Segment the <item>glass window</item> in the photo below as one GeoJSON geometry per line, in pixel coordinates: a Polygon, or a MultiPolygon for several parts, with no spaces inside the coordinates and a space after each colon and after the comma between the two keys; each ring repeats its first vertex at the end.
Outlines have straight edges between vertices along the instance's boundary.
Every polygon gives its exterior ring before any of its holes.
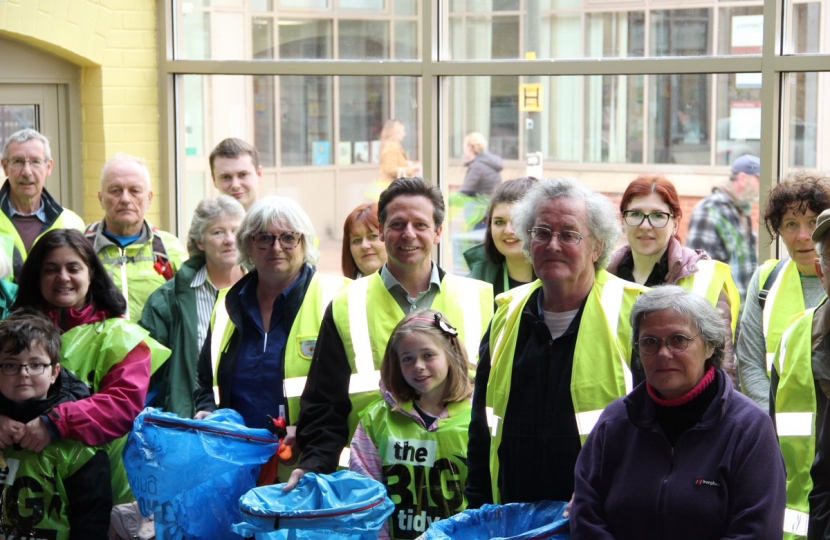
{"type": "Polygon", "coordinates": [[[652,56],[703,56],[711,54],[711,9],[687,9],[685,10],[674,10],[652,11],[650,15],[651,41],[649,50],[652,56]]]}
{"type": "MultiPolygon", "coordinates": [[[[791,37],[785,51],[791,53],[817,53],[830,51],[827,39],[821,40],[820,24],[822,15],[820,2],[811,2],[809,3],[791,5],[792,17],[791,37]]],[[[824,2],[825,7],[829,5],[824,2]]]]}
{"type": "Polygon", "coordinates": [[[644,57],[645,45],[645,12],[588,13],[586,17],[586,34],[585,57],[644,57]]]}
{"type": "Polygon", "coordinates": [[[782,165],[784,169],[804,168],[826,170],[830,164],[825,152],[819,152],[820,147],[818,143],[823,134],[826,138],[826,133],[819,133],[819,125],[827,125],[828,111],[822,109],[821,104],[826,98],[820,100],[820,96],[826,96],[830,83],[830,73],[820,73],[809,72],[785,74],[784,117],[782,121],[782,165]]]}
{"type": "Polygon", "coordinates": [[[29,128],[34,129],[39,129],[39,106],[35,105],[4,105],[0,104],[0,150],[4,147],[9,137],[18,130],[29,128]]]}
{"type": "Polygon", "coordinates": [[[260,193],[295,197],[309,214],[321,239],[321,271],[339,273],[340,233],[345,216],[361,202],[379,194],[380,132],[387,119],[397,119],[405,125],[406,135],[401,144],[410,161],[420,162],[420,80],[412,77],[322,76],[279,76],[180,75],[176,79],[184,127],[184,143],[178,157],[182,172],[178,188],[181,207],[178,219],[178,231],[187,231],[195,204],[205,196],[215,194],[209,169],[208,156],[215,145],[228,136],[240,137],[253,143],[259,152],[264,171],[260,193]]]}
{"type": "Polygon", "coordinates": [[[724,74],[716,76],[717,93],[718,97],[715,130],[716,141],[715,146],[715,165],[729,165],[738,157],[744,154],[760,155],[761,123],[761,73],[748,73],[746,74],[724,74]]]}
{"type": "Polygon", "coordinates": [[[720,8],[717,54],[728,55],[761,54],[763,42],[763,6],[720,8]]]}
{"type": "Polygon", "coordinates": [[[272,0],[241,0],[228,5],[195,4],[191,2],[175,2],[179,20],[175,55],[177,59],[200,60],[242,60],[275,58],[273,52],[274,42],[279,43],[281,48],[291,42],[290,56],[280,56],[281,59],[342,59],[347,60],[396,59],[411,60],[419,58],[419,35],[418,4],[410,0],[395,0],[395,10],[382,0],[341,0],[334,6],[325,0],[280,0],[277,7],[272,0]],[[337,29],[339,54],[335,56],[333,31],[337,29]],[[356,19],[362,12],[372,19],[356,19]],[[396,44],[392,51],[392,39],[396,44]]]}

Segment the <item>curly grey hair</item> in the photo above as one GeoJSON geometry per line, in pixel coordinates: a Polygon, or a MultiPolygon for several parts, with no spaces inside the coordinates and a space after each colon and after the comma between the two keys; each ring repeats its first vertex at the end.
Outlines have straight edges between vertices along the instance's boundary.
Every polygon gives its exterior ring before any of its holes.
{"type": "Polygon", "coordinates": [[[697,330],[707,347],[713,347],[714,352],[707,362],[719,368],[723,362],[727,333],[720,310],[709,303],[707,299],[701,296],[676,285],[663,285],[654,288],[638,296],[634,303],[630,313],[630,321],[632,329],[632,345],[638,341],[641,323],[646,316],[652,313],[670,309],[685,317],[696,326],[697,330]]]}
{"type": "Polygon", "coordinates": [[[534,226],[538,207],[546,201],[560,197],[585,201],[588,220],[587,225],[593,240],[601,246],[601,254],[593,266],[597,271],[605,268],[619,238],[621,233],[621,227],[617,216],[617,212],[610,199],[603,195],[593,191],[576,179],[572,178],[550,178],[539,180],[514,207],[511,214],[516,234],[520,238],[524,252],[530,260],[530,239],[529,229],[534,226]]]}
{"type": "Polygon", "coordinates": [[[311,220],[296,201],[288,197],[276,196],[269,196],[260,199],[249,209],[237,231],[236,244],[239,255],[238,262],[249,269],[254,268],[251,252],[253,234],[264,232],[269,225],[273,225],[283,231],[288,232],[297,232],[302,234],[301,244],[304,252],[304,262],[313,265],[318,261],[319,257],[318,239],[311,220]]]}
{"type": "Polygon", "coordinates": [[[245,215],[244,207],[233,197],[226,195],[222,195],[215,197],[205,198],[196,206],[188,234],[187,247],[190,258],[200,254],[204,251],[198,247],[198,243],[204,243],[204,236],[205,230],[210,224],[219,219],[227,218],[242,220],[245,215]]]}

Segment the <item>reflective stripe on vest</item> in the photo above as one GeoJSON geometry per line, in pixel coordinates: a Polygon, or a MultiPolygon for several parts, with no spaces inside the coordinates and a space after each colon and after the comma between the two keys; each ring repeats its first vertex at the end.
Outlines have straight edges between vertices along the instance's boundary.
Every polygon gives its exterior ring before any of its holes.
{"type": "Polygon", "coordinates": [[[217,294],[217,298],[214,304],[210,323],[211,325],[211,350],[210,354],[211,362],[211,371],[213,374],[213,390],[215,403],[219,405],[219,391],[217,379],[218,368],[218,364],[221,352],[220,348],[224,338],[230,322],[230,318],[226,308],[225,300],[230,287],[226,287],[219,290],[217,294]]]}
{"type": "Polygon", "coordinates": [[[806,537],[808,533],[809,517],[808,513],[797,511],[786,507],[784,514],[784,520],[783,529],[785,533],[790,533],[800,537],[806,537]]]}
{"type": "Polygon", "coordinates": [[[359,279],[348,287],[348,313],[354,352],[354,360],[355,372],[350,376],[349,393],[351,394],[377,390],[380,379],[380,371],[374,368],[374,361],[371,344],[367,308],[368,301],[367,294],[369,279],[359,279]]]}
{"type": "MultiPolygon", "coordinates": [[[[791,260],[787,260],[769,291],[765,303],[762,318],[766,347],[766,365],[768,376],[771,369],[776,349],[783,333],[791,321],[792,316],[805,311],[804,297],[799,274],[795,263],[791,260]]],[[[773,259],[765,262],[759,275],[759,289],[762,285],[778,261],[773,259]]]]}
{"type": "MultiPolygon", "coordinates": [[[[635,298],[647,288],[618,279],[604,271],[599,271],[584,306],[575,346],[571,382],[571,393],[578,430],[583,443],[607,404],[631,390],[632,378],[629,365],[631,351],[630,330],[627,314],[635,298]],[[591,360],[598,358],[610,360],[601,364],[591,360]]],[[[499,504],[498,475],[499,471],[498,452],[503,430],[503,416],[506,410],[511,388],[513,364],[522,312],[535,291],[543,285],[538,280],[531,284],[513,289],[499,296],[499,308],[491,324],[491,371],[485,399],[485,412],[491,437],[490,454],[491,484],[494,502],[499,504]]]]}
{"type": "MultiPolygon", "coordinates": [[[[339,290],[349,281],[338,276],[327,276],[316,273],[313,277],[307,293],[316,294],[320,297],[318,305],[322,321],[322,315],[339,290]]],[[[284,380],[284,397],[287,399],[301,397],[303,391],[307,380],[307,375],[302,376],[286,377],[284,380]]],[[[319,334],[319,321],[317,321],[318,331],[319,334]]]]}
{"type": "Polygon", "coordinates": [[[806,533],[807,514],[809,510],[809,494],[813,487],[810,470],[815,458],[816,432],[816,403],[815,380],[812,368],[812,331],[815,309],[808,309],[788,327],[780,340],[774,366],[780,376],[774,406],[778,439],[787,474],[786,485],[786,508],[790,512],[789,522],[785,521],[784,538],[790,540],[803,534],[796,531],[802,530],[806,533]]]}
{"type": "Polygon", "coordinates": [[[709,286],[714,276],[715,270],[715,265],[711,264],[702,264],[711,261],[699,261],[696,263],[697,271],[693,276],[691,292],[703,297],[707,297],[709,286]]]}

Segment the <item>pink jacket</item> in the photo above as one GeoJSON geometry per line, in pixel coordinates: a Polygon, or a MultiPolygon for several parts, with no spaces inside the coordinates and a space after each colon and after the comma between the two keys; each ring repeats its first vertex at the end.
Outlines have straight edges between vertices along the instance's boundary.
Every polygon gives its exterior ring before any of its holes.
{"type": "MultiPolygon", "coordinates": [[[[696,263],[701,260],[711,260],[710,256],[703,250],[696,250],[682,246],[676,237],[671,237],[667,247],[668,272],[665,277],[665,284],[675,284],[681,279],[697,272],[696,263]]],[[[727,340],[722,368],[726,371],[736,388],[738,384],[737,372],[733,352],[733,343],[731,339],[727,340]]],[[[725,325],[733,339],[731,328],[731,314],[730,303],[726,292],[722,290],[716,306],[721,310],[725,325]]],[[[607,267],[607,271],[612,274],[617,275],[617,270],[621,262],[632,250],[627,244],[613,254],[607,267]]]]}
{"type": "MultiPolygon", "coordinates": [[[[134,419],[143,408],[150,379],[150,348],[142,341],[126,355],[123,360],[114,366],[102,377],[99,389],[91,396],[79,401],[62,403],[50,412],[49,416],[62,438],[73,438],[89,445],[101,445],[125,435],[130,431],[134,419]]],[[[89,304],[80,310],[49,308],[43,310],[63,332],[67,331],[77,326],[105,320],[107,316],[106,312],[96,310],[89,304]]],[[[80,379],[85,379],[84,374],[76,374],[80,379]]]]}

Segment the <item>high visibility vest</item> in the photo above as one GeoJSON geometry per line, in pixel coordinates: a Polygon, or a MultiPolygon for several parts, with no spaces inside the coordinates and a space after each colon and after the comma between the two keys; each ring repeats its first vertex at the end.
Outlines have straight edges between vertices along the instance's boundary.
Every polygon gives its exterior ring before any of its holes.
{"type": "MultiPolygon", "coordinates": [[[[92,373],[93,381],[84,380],[91,385],[93,394],[100,389],[101,380],[113,366],[122,361],[130,351],[143,341],[150,350],[151,355],[150,376],[170,357],[170,350],[153,339],[145,329],[122,318],[111,318],[103,321],[79,325],[61,335],[61,363],[63,367],[81,376],[92,373]]],[[[114,504],[131,502],[133,498],[122,462],[122,452],[126,439],[125,435],[103,446],[110,460],[114,504]]]]}
{"type": "MultiPolygon", "coordinates": [[[[1,245],[9,259],[9,263],[16,267],[21,266],[26,261],[28,254],[23,241],[19,233],[11,220],[4,212],[0,211],[0,235],[5,237],[1,245]]],[[[48,228],[38,235],[33,245],[47,232],[54,229],[67,228],[73,228],[83,232],[84,228],[84,221],[75,213],[67,209],[63,209],[56,219],[48,228]]]]}
{"type": "MultiPolygon", "coordinates": [[[[769,290],[765,303],[762,318],[762,326],[766,344],[766,364],[768,377],[770,372],[777,347],[782,335],[791,322],[794,316],[801,313],[806,309],[800,277],[795,263],[791,260],[787,260],[774,283],[769,290]]],[[[763,264],[759,273],[759,290],[763,285],[779,260],[771,259],[763,264]]]]}
{"type": "Polygon", "coordinates": [[[4,479],[0,486],[0,502],[2,506],[2,520],[3,532],[10,538],[53,538],[57,540],[69,539],[70,529],[68,510],[76,501],[68,500],[65,482],[76,473],[94,457],[98,448],[70,439],[63,439],[51,443],[39,453],[10,446],[2,450],[4,463],[0,471],[4,479]]]}
{"type": "Polygon", "coordinates": [[[815,458],[816,438],[816,404],[815,381],[812,368],[812,323],[815,307],[807,310],[786,329],[780,341],[774,364],[779,376],[775,405],[775,413],[777,433],[787,472],[785,517],[784,524],[784,539],[806,538],[809,519],[809,495],[813,485],[810,471],[815,458]]]}
{"type": "Polygon", "coordinates": [[[389,530],[392,538],[414,538],[425,531],[431,522],[446,518],[464,510],[468,504],[463,492],[467,476],[467,445],[471,406],[468,400],[448,404],[448,417],[437,419],[437,429],[430,431],[410,416],[414,414],[411,401],[400,404],[403,412],[393,410],[382,398],[369,405],[361,418],[363,429],[377,448],[389,496],[395,502],[395,508],[389,519],[389,530]]]}
{"type": "MultiPolygon", "coordinates": [[[[288,423],[295,424],[299,416],[300,397],[304,388],[321,323],[325,310],[338,291],[352,280],[341,276],[325,275],[315,272],[311,279],[302,303],[289,333],[283,355],[283,376],[284,392],[289,416],[288,423]]],[[[218,325],[224,323],[225,327],[218,350],[220,355],[227,352],[230,340],[236,328],[231,320],[222,320],[221,311],[217,310],[213,328],[219,333],[218,325]]],[[[217,379],[219,356],[214,356],[212,349],[214,391],[219,405],[217,379]]]]}
{"type": "MultiPolygon", "coordinates": [[[[332,305],[334,321],[344,346],[352,374],[349,384],[350,401],[352,406],[348,421],[350,441],[358,422],[359,413],[379,396],[380,367],[390,335],[405,314],[394,298],[385,286],[379,272],[355,281],[337,295],[332,305]]],[[[439,311],[445,315],[450,323],[457,327],[459,340],[466,348],[470,361],[476,361],[478,357],[478,347],[493,313],[492,285],[484,282],[456,276],[448,273],[442,279],[440,291],[433,300],[431,308],[439,311]]],[[[340,460],[341,466],[348,466],[348,455],[343,453],[340,460]]]]}
{"type": "MultiPolygon", "coordinates": [[[[632,388],[632,377],[630,369],[632,350],[629,314],[637,296],[648,288],[618,278],[601,269],[596,274],[593,285],[586,301],[577,335],[570,386],[579,435],[583,444],[605,407],[616,398],[626,395],[632,388]]],[[[491,438],[490,451],[490,469],[493,499],[497,505],[501,502],[498,480],[500,467],[498,453],[503,431],[503,421],[507,407],[511,388],[513,363],[519,331],[522,311],[533,292],[542,286],[541,280],[516,288],[501,294],[497,299],[499,306],[491,324],[490,336],[491,368],[485,400],[485,410],[491,438]]]]}
{"type": "Polygon", "coordinates": [[[720,261],[712,260],[701,260],[696,262],[697,272],[678,280],[677,285],[706,298],[713,306],[717,306],[721,292],[725,291],[730,304],[732,335],[734,339],[738,321],[740,308],[740,294],[733,280],[729,266],[720,261]]]}

